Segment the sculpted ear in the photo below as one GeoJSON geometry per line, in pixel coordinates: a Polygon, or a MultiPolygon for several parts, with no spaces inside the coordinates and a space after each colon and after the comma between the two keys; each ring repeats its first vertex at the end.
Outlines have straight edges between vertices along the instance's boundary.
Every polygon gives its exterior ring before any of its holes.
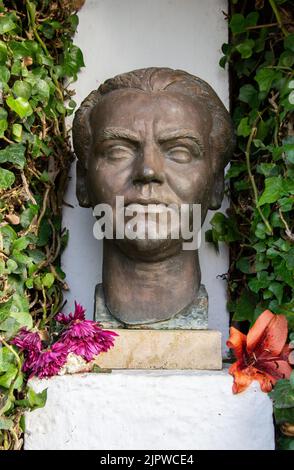
{"type": "Polygon", "coordinates": [[[85,207],[91,207],[91,205],[87,187],[87,181],[86,174],[87,176],[87,171],[82,164],[78,161],[77,160],[76,169],[76,193],[80,206],[85,207]]]}
{"type": "Polygon", "coordinates": [[[224,193],[224,171],[222,167],[214,177],[214,179],[211,197],[209,208],[211,210],[215,210],[220,208],[223,199],[224,193]]]}

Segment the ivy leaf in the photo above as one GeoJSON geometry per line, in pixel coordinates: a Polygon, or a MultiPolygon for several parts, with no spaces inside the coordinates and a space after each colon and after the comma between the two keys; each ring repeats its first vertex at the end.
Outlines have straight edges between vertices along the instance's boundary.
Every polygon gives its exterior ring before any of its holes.
{"type": "Polygon", "coordinates": [[[10,77],[10,72],[8,68],[4,65],[0,65],[0,82],[4,83],[3,84],[8,82],[10,77]]]}
{"type": "Polygon", "coordinates": [[[270,283],[273,279],[274,278],[274,274],[269,274],[265,271],[260,271],[262,272],[258,272],[256,278],[250,279],[248,283],[249,287],[254,293],[259,293],[257,292],[261,289],[267,288],[270,283]]]}
{"type": "Polygon", "coordinates": [[[21,144],[9,144],[5,149],[1,150],[0,151],[0,163],[10,162],[11,163],[21,168],[24,168],[25,162],[25,146],[21,144]]]}
{"type": "Polygon", "coordinates": [[[246,137],[250,135],[251,131],[251,127],[249,124],[249,118],[247,117],[243,117],[245,118],[242,118],[237,128],[237,135],[240,136],[246,137]]]}
{"type": "Polygon", "coordinates": [[[265,176],[269,177],[270,176],[278,176],[280,171],[278,166],[274,163],[262,163],[257,165],[257,172],[264,175],[265,176]]]}
{"type": "Polygon", "coordinates": [[[5,15],[1,17],[0,18],[0,34],[4,34],[9,32],[15,29],[16,25],[13,21],[10,15],[5,15]]]}
{"type": "Polygon", "coordinates": [[[230,167],[226,174],[226,178],[234,178],[238,176],[243,172],[246,170],[246,163],[243,162],[239,163],[240,162],[236,163],[235,162],[231,163],[230,167]]]}
{"type": "Polygon", "coordinates": [[[253,321],[254,317],[254,311],[258,297],[258,296],[252,293],[252,292],[245,288],[242,292],[236,304],[235,312],[233,318],[234,321],[243,321],[247,320],[251,323],[253,321]]]}
{"type": "Polygon", "coordinates": [[[29,313],[29,304],[27,299],[22,295],[15,293],[13,295],[9,313],[9,316],[5,320],[0,323],[0,330],[4,331],[8,339],[13,336],[15,336],[20,329],[24,327],[31,329],[33,325],[33,321],[31,316],[29,313]]]}
{"type": "Polygon", "coordinates": [[[14,356],[12,352],[6,347],[1,347],[0,350],[0,373],[7,371],[11,363],[13,363],[14,359],[14,356]]]}
{"type": "MultiPolygon", "coordinates": [[[[290,408],[282,408],[284,409],[278,408],[274,408],[274,414],[276,423],[279,425],[286,422],[291,423],[293,423],[294,421],[294,406],[290,408]]],[[[294,451],[294,447],[293,445],[293,449],[294,451]]]]}
{"type": "Polygon", "coordinates": [[[18,329],[25,327],[28,329],[30,329],[33,327],[33,323],[31,315],[27,312],[21,311],[23,312],[12,312],[10,316],[11,318],[15,319],[18,324],[18,329]]]}
{"type": "Polygon", "coordinates": [[[75,77],[80,68],[85,66],[82,52],[81,51],[78,47],[72,44],[68,44],[66,48],[65,49],[62,66],[62,76],[66,75],[73,76],[75,77]]]}
{"type": "Polygon", "coordinates": [[[284,287],[283,289],[283,284],[278,282],[272,282],[268,287],[269,291],[270,291],[274,294],[277,299],[279,304],[283,303],[282,302],[284,287]]]}
{"type": "Polygon", "coordinates": [[[16,240],[13,243],[12,248],[17,250],[20,251],[24,250],[29,245],[30,241],[31,240],[27,237],[24,236],[20,237],[16,240]]]}
{"type": "Polygon", "coordinates": [[[9,255],[11,245],[16,238],[17,238],[17,234],[16,233],[12,227],[8,225],[1,227],[0,230],[2,236],[3,248],[3,252],[7,255],[9,255]]]}
{"type": "Polygon", "coordinates": [[[3,373],[0,377],[0,386],[8,389],[11,385],[16,376],[18,371],[16,366],[12,364],[10,364],[9,367],[6,372],[3,373]]]}
{"type": "Polygon", "coordinates": [[[267,203],[271,203],[275,202],[282,197],[285,193],[281,176],[277,176],[279,177],[274,177],[266,178],[265,183],[265,189],[260,198],[259,197],[258,205],[261,206],[267,203]]]}
{"type": "Polygon", "coordinates": [[[37,42],[29,40],[25,40],[21,42],[12,40],[9,42],[9,46],[12,51],[14,59],[16,60],[18,59],[22,59],[26,57],[31,57],[29,58],[35,57],[35,56],[37,52],[40,48],[37,42]]]}
{"type": "Polygon", "coordinates": [[[28,208],[23,211],[20,216],[20,222],[23,228],[28,228],[32,221],[35,216],[38,212],[38,205],[35,205],[31,204],[28,208]]]}
{"type": "Polygon", "coordinates": [[[21,142],[22,138],[22,125],[17,123],[14,123],[12,127],[12,135],[15,141],[20,142],[21,142]]]}
{"type": "Polygon", "coordinates": [[[30,84],[28,82],[20,80],[17,80],[14,84],[12,89],[16,96],[24,98],[26,100],[28,100],[30,97],[31,96],[32,88],[30,84]]]}
{"type": "Polygon", "coordinates": [[[7,57],[7,48],[6,43],[0,40],[0,64],[3,65],[6,63],[7,57]]]}
{"type": "Polygon", "coordinates": [[[284,197],[278,200],[278,201],[280,208],[282,212],[286,212],[291,211],[293,206],[294,202],[293,198],[288,197],[284,197]]]}
{"type": "Polygon", "coordinates": [[[287,67],[291,68],[294,62],[294,56],[293,52],[289,51],[285,51],[280,55],[279,62],[279,66],[287,67]]]}
{"type": "Polygon", "coordinates": [[[236,46],[236,50],[241,54],[241,58],[244,59],[251,57],[253,48],[255,44],[255,43],[252,39],[248,39],[244,41],[236,46]]]}
{"type": "Polygon", "coordinates": [[[11,258],[10,257],[7,261],[6,266],[7,264],[7,269],[10,274],[17,271],[18,267],[17,263],[11,258]]]}
{"type": "Polygon", "coordinates": [[[246,17],[245,21],[246,27],[249,27],[256,26],[259,18],[259,13],[256,11],[251,11],[246,17]]]}
{"type": "Polygon", "coordinates": [[[292,52],[294,52],[294,34],[289,34],[284,40],[284,47],[292,52]]]}
{"type": "Polygon", "coordinates": [[[33,113],[33,110],[29,102],[25,99],[21,97],[19,97],[15,99],[11,96],[9,96],[6,100],[6,102],[10,109],[17,113],[22,119],[29,116],[33,113]]]}
{"type": "Polygon", "coordinates": [[[6,131],[8,127],[8,123],[6,119],[0,119],[0,137],[3,137],[5,132],[6,131]]]}
{"type": "Polygon", "coordinates": [[[259,86],[259,90],[262,92],[266,92],[266,93],[270,90],[273,80],[277,77],[277,73],[275,70],[267,68],[260,68],[255,77],[255,79],[257,82],[259,86]]]}
{"type": "Polygon", "coordinates": [[[11,187],[15,180],[15,175],[11,171],[1,168],[0,169],[0,189],[7,189],[11,187]]]}
{"type": "Polygon", "coordinates": [[[42,279],[42,282],[43,286],[49,289],[53,284],[55,280],[55,278],[53,274],[51,273],[46,273],[42,279]]]}
{"type": "Polygon", "coordinates": [[[258,102],[258,92],[254,87],[254,86],[250,84],[246,84],[241,87],[239,91],[239,95],[238,99],[243,102],[247,103],[253,108],[257,106],[258,102]]]}
{"type": "Polygon", "coordinates": [[[229,25],[230,28],[233,33],[241,33],[246,31],[246,22],[244,17],[242,14],[236,13],[238,14],[234,14],[231,19],[229,25]]]}
{"type": "Polygon", "coordinates": [[[37,95],[38,99],[43,102],[47,102],[49,98],[50,94],[50,88],[48,84],[45,80],[39,79],[36,83],[33,90],[33,95],[37,95]]]}
{"type": "Polygon", "coordinates": [[[290,381],[287,379],[282,379],[277,382],[273,390],[269,394],[272,399],[274,403],[275,408],[279,408],[281,409],[286,408],[290,408],[294,407],[294,396],[290,381]]]}
{"type": "Polygon", "coordinates": [[[248,257],[241,257],[236,263],[236,267],[242,272],[246,274],[250,274],[250,273],[254,272],[251,261],[250,260],[248,257]]]}
{"type": "Polygon", "coordinates": [[[0,303],[0,323],[4,321],[9,317],[11,308],[13,301],[13,300],[11,297],[7,302],[4,303],[0,303]]]}
{"type": "Polygon", "coordinates": [[[35,409],[44,407],[46,403],[47,399],[47,389],[42,390],[44,391],[38,393],[34,391],[31,387],[29,387],[27,396],[28,400],[31,410],[35,410],[35,409]]]}
{"type": "Polygon", "coordinates": [[[5,416],[1,416],[0,419],[0,431],[3,430],[8,430],[12,429],[13,425],[14,425],[13,420],[5,416]]]}
{"type": "Polygon", "coordinates": [[[75,32],[79,23],[79,19],[77,14],[75,14],[71,15],[68,19],[68,20],[71,26],[73,33],[75,32]]]}

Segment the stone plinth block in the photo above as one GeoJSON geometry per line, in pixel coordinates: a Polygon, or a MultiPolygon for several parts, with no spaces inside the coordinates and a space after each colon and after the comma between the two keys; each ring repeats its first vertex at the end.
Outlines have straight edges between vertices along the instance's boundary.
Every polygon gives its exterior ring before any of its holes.
{"type": "Polygon", "coordinates": [[[254,382],[248,390],[238,395],[232,394],[232,378],[226,370],[215,371],[114,371],[110,374],[94,373],[59,376],[46,380],[32,380],[29,385],[39,392],[46,387],[48,396],[46,407],[26,414],[25,450],[64,449],[79,449],[124,450],[145,449],[156,450],[211,450],[215,449],[228,450],[248,449],[253,450],[274,450],[274,430],[272,414],[272,404],[267,394],[261,392],[258,383],[254,382]]]}
{"type": "Polygon", "coordinates": [[[120,329],[115,331],[120,335],[115,340],[115,344],[113,348],[106,353],[101,353],[95,361],[101,368],[122,369],[200,369],[217,370],[222,368],[221,345],[221,332],[212,330],[132,330],[120,329]]]}

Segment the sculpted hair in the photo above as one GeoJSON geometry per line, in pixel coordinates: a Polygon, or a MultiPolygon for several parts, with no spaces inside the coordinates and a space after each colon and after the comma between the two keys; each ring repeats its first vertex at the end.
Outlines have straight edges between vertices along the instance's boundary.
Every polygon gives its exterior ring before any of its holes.
{"type": "Polygon", "coordinates": [[[234,134],[230,117],[228,112],[219,98],[212,88],[205,81],[182,70],[175,70],[168,68],[154,68],[149,68],[141,69],[118,75],[105,81],[98,89],[91,92],[82,103],[80,107],[75,114],[73,125],[73,143],[75,152],[80,164],[87,170],[87,159],[91,149],[92,139],[90,120],[91,111],[97,105],[104,95],[116,90],[129,88],[149,92],[167,91],[171,90],[180,92],[193,98],[197,97],[199,100],[203,101],[212,114],[212,127],[210,135],[210,143],[213,148],[217,149],[216,156],[217,161],[213,162],[214,169],[216,172],[225,167],[229,160],[233,150],[234,144],[234,134]]]}

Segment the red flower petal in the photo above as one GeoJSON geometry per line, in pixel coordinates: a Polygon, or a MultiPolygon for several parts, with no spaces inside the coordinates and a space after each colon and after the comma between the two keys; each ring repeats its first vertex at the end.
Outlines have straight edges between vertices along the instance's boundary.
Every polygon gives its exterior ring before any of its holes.
{"type": "Polygon", "coordinates": [[[246,349],[246,335],[245,335],[235,328],[231,326],[230,331],[230,336],[226,343],[228,347],[234,350],[234,353],[237,359],[241,359],[246,349]]]}
{"type": "Polygon", "coordinates": [[[257,380],[260,384],[261,390],[266,393],[270,392],[272,389],[272,388],[276,381],[268,374],[264,372],[258,371],[260,370],[255,369],[255,374],[254,372],[253,380],[257,380]]]}
{"type": "Polygon", "coordinates": [[[271,376],[275,383],[277,380],[287,378],[285,379],[289,379],[290,375],[291,375],[292,369],[290,365],[287,361],[279,359],[275,360],[267,361],[265,361],[260,365],[258,366],[259,370],[263,371],[271,376]]]}
{"type": "Polygon", "coordinates": [[[253,326],[249,331],[247,337],[247,349],[249,353],[253,352],[256,348],[257,344],[264,338],[266,328],[267,328],[271,321],[274,317],[274,314],[268,310],[265,310],[257,319],[253,326]]]}
{"type": "Polygon", "coordinates": [[[240,361],[235,362],[237,363],[232,364],[232,365],[229,369],[229,373],[234,376],[234,381],[232,389],[233,393],[236,394],[242,392],[248,388],[252,381],[253,380],[250,374],[247,370],[249,368],[243,369],[240,368],[240,361]]]}

